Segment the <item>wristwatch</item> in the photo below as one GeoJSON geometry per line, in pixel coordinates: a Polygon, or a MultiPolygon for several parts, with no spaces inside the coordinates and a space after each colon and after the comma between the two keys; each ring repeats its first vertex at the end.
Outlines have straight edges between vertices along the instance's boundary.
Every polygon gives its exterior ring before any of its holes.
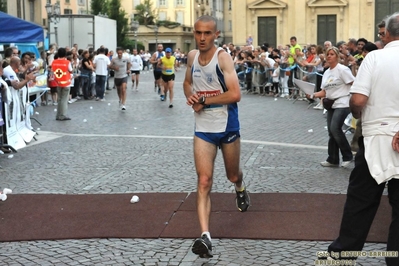
{"type": "Polygon", "coordinates": [[[198,101],[199,104],[205,105],[205,100],[206,100],[205,96],[201,96],[198,101]]]}

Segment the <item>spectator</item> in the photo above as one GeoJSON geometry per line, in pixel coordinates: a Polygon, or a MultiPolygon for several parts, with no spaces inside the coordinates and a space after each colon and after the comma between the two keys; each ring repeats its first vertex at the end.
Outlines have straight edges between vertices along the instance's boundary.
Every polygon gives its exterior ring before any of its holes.
{"type": "Polygon", "coordinates": [[[72,64],[66,59],[67,53],[65,48],[59,48],[57,54],[59,57],[52,62],[52,69],[54,73],[54,77],[58,84],[57,88],[58,102],[58,106],[56,116],[56,120],[61,121],[72,120],[67,115],[69,94],[70,90],[71,82],[71,74],[73,70],[72,64]]]}
{"type": "Polygon", "coordinates": [[[15,56],[11,57],[9,65],[3,69],[3,75],[9,80],[10,80],[11,84],[14,89],[18,90],[22,88],[28,84],[28,82],[35,80],[35,72],[27,72],[23,77],[21,76],[18,77],[16,73],[17,73],[19,68],[20,68],[21,61],[19,57],[15,56]]]}
{"type": "MultiPolygon", "coordinates": [[[[301,53],[302,49],[301,47],[297,42],[297,38],[294,36],[293,35],[290,39],[290,45],[288,57],[288,61],[289,67],[293,67],[295,64],[296,51],[298,48],[301,53]]],[[[289,73],[288,83],[288,87],[291,88],[295,87],[294,86],[293,81],[294,73],[294,69],[292,69],[289,73]]],[[[293,90],[291,89],[289,89],[289,97],[293,96],[292,95],[293,90]]]]}
{"type": "Polygon", "coordinates": [[[385,32],[386,31],[385,26],[385,20],[382,21],[377,25],[378,29],[378,38],[379,36],[381,43],[382,41],[382,46],[381,46],[377,48],[382,49],[387,42],[388,40],[386,39],[385,32]]]}
{"type": "Polygon", "coordinates": [[[357,52],[357,40],[353,38],[350,38],[347,43],[347,46],[348,50],[353,57],[357,52]]]}
{"type": "Polygon", "coordinates": [[[92,73],[94,71],[94,67],[89,59],[90,54],[89,54],[88,50],[84,50],[82,54],[83,60],[82,58],[81,69],[81,81],[83,96],[85,100],[89,100],[89,96],[90,88],[92,73]]]}
{"type": "Polygon", "coordinates": [[[109,65],[110,67],[110,62],[109,58],[105,55],[105,49],[103,48],[99,48],[98,51],[99,54],[94,57],[93,64],[95,69],[96,77],[96,100],[99,101],[105,101],[104,97],[106,80],[107,80],[108,70],[109,65]]]}
{"type": "MultiPolygon", "coordinates": [[[[367,237],[380,203],[381,197],[388,181],[388,197],[392,210],[386,249],[397,256],[387,256],[385,260],[387,266],[399,266],[399,232],[398,228],[399,214],[399,158],[398,153],[399,149],[398,136],[398,107],[399,92],[397,88],[399,78],[396,72],[399,60],[399,13],[395,13],[387,19],[385,36],[387,41],[384,49],[374,51],[368,54],[363,61],[351,90],[352,96],[350,102],[350,107],[354,118],[362,118],[363,136],[359,138],[359,150],[356,156],[355,167],[351,173],[348,185],[346,200],[338,236],[328,247],[328,251],[340,255],[342,251],[362,251],[367,237]]],[[[335,257],[342,260],[356,259],[357,255],[353,257],[335,257]]]]}
{"type": "MultiPolygon", "coordinates": [[[[329,135],[328,148],[328,156],[326,160],[320,163],[323,167],[338,167],[340,162],[339,153],[341,150],[342,160],[341,167],[348,167],[352,161],[353,157],[350,146],[342,129],[345,119],[350,112],[349,107],[349,101],[350,97],[349,93],[350,87],[354,80],[354,77],[349,68],[339,63],[339,58],[340,54],[338,48],[334,47],[327,48],[327,55],[326,59],[329,64],[329,69],[325,72],[322,80],[321,91],[313,94],[310,98],[313,99],[314,97],[319,98],[325,97],[333,101],[331,108],[327,113],[327,126],[329,135]]],[[[327,108],[325,102],[323,107],[327,108]]]]}
{"type": "Polygon", "coordinates": [[[17,47],[9,47],[5,49],[4,56],[5,58],[3,60],[2,67],[4,68],[10,64],[11,57],[15,56],[19,57],[20,52],[17,47]]]}
{"type": "Polygon", "coordinates": [[[357,41],[357,50],[355,55],[354,56],[355,60],[356,58],[358,62],[361,57],[361,60],[363,60],[362,51],[363,51],[363,47],[368,41],[364,38],[359,38],[357,41]]]}

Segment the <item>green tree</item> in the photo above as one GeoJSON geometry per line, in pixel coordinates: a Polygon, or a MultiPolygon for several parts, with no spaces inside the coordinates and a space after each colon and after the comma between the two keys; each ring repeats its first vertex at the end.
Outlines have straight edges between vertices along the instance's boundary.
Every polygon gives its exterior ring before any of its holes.
{"type": "Polygon", "coordinates": [[[108,6],[108,10],[107,14],[110,19],[112,19],[116,20],[117,28],[117,44],[118,46],[122,46],[124,44],[126,37],[127,32],[129,31],[128,20],[126,12],[121,8],[121,4],[120,0],[109,0],[108,6]]]}
{"type": "Polygon", "coordinates": [[[0,11],[6,13],[7,13],[7,0],[0,0],[0,11]]]}
{"type": "Polygon", "coordinates": [[[91,0],[91,14],[96,15],[103,14],[107,14],[108,8],[108,1],[106,0],[91,0]]]}
{"type": "Polygon", "coordinates": [[[140,25],[155,25],[157,20],[158,15],[157,11],[153,8],[152,3],[152,1],[148,0],[144,0],[143,4],[138,5],[135,7],[136,11],[135,19],[139,21],[140,25]]]}

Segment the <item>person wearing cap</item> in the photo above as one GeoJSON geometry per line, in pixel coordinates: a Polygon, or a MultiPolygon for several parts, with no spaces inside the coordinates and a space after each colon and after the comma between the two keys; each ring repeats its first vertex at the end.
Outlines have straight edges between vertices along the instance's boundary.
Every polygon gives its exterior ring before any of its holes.
{"type": "Polygon", "coordinates": [[[165,51],[166,55],[165,56],[158,59],[158,67],[162,67],[162,78],[164,86],[164,91],[165,95],[169,90],[169,108],[173,108],[173,91],[175,75],[176,58],[170,54],[172,54],[172,49],[168,47],[165,51]]]}

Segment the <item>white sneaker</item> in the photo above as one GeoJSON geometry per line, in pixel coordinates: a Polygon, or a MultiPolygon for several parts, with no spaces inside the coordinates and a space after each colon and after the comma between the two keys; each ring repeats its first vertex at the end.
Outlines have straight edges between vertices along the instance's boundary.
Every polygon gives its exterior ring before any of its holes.
{"type": "Polygon", "coordinates": [[[138,92],[138,87],[136,87],[135,91],[138,92]]]}
{"type": "Polygon", "coordinates": [[[352,159],[351,161],[344,161],[341,163],[341,167],[346,168],[352,163],[352,159]]]}
{"type": "Polygon", "coordinates": [[[318,103],[317,105],[313,107],[313,109],[322,110],[324,109],[322,105],[320,104],[322,103],[318,103]]]}
{"type": "Polygon", "coordinates": [[[324,161],[319,163],[324,167],[337,167],[340,165],[336,164],[332,164],[327,161],[324,161]]]}
{"type": "Polygon", "coordinates": [[[123,104],[121,110],[126,110],[126,108],[123,104]]]}

